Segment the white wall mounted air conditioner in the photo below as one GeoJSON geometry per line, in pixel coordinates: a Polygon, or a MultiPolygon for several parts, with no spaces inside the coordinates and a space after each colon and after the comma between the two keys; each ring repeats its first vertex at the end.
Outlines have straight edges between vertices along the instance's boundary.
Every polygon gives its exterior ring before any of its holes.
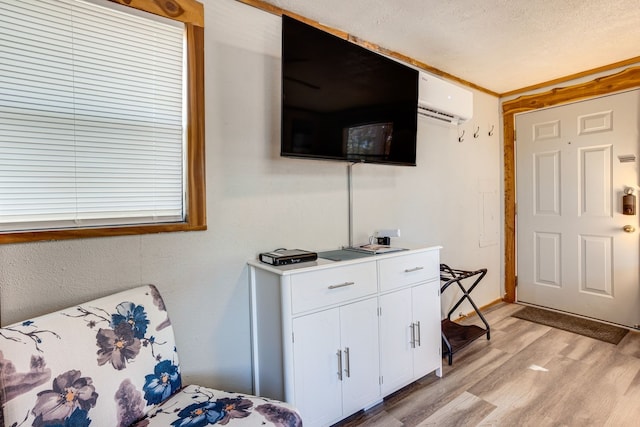
{"type": "Polygon", "coordinates": [[[466,89],[448,82],[440,78],[424,73],[420,73],[419,84],[418,109],[418,114],[455,125],[465,122],[471,118],[473,114],[473,93],[466,89]]]}

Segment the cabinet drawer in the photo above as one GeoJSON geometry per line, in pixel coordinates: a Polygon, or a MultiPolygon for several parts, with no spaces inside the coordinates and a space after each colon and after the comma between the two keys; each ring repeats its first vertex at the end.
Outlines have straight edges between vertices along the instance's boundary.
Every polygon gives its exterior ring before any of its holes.
{"type": "Polygon", "coordinates": [[[380,288],[381,291],[386,291],[412,284],[439,278],[439,251],[429,251],[385,259],[378,261],[380,288]]]}
{"type": "Polygon", "coordinates": [[[376,272],[376,266],[374,262],[365,263],[291,275],[292,311],[295,314],[333,304],[338,304],[342,302],[376,293],[377,289],[376,272]]]}

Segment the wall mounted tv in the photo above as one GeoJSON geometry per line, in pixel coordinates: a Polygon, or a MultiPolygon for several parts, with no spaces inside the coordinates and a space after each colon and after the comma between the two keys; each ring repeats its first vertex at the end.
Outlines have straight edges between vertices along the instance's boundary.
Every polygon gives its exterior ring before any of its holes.
{"type": "Polygon", "coordinates": [[[282,16],[282,119],[281,156],[416,166],[416,142],[418,87],[418,71],[362,47],[287,16],[282,16]]]}

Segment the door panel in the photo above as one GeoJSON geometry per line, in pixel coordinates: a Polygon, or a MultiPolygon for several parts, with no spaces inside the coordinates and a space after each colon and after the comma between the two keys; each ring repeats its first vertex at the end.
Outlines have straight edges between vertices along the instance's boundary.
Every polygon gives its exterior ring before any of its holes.
{"type": "Polygon", "coordinates": [[[380,395],[379,372],[379,365],[378,312],[378,305],[377,298],[370,299],[340,307],[341,341],[344,361],[343,366],[343,414],[349,414],[355,412],[378,399],[380,395]]]}
{"type": "Polygon", "coordinates": [[[536,215],[560,215],[560,199],[561,195],[560,182],[560,151],[535,153],[535,172],[533,193],[535,198],[535,211],[536,215]]]}
{"type": "Polygon", "coordinates": [[[599,236],[580,236],[581,243],[580,248],[580,288],[582,292],[587,292],[596,295],[609,297],[613,297],[612,288],[612,238],[599,236]]]}
{"type": "Polygon", "coordinates": [[[381,310],[380,333],[381,344],[380,361],[381,374],[383,378],[382,387],[382,394],[387,394],[410,381],[413,377],[413,349],[411,345],[411,326],[413,321],[412,312],[412,298],[411,289],[409,288],[380,296],[380,303],[381,310]]]}
{"type": "Polygon", "coordinates": [[[579,192],[581,200],[581,216],[604,217],[612,217],[612,196],[611,173],[612,162],[611,153],[612,148],[609,144],[609,146],[582,148],[578,150],[580,159],[579,170],[579,192]]]}
{"type": "Polygon", "coordinates": [[[294,343],[293,347],[294,355],[294,375],[295,405],[299,409],[307,425],[324,425],[342,417],[342,403],[341,382],[338,377],[338,352],[340,348],[340,336],[339,313],[337,308],[293,319],[294,343]]]}
{"type": "Polygon", "coordinates": [[[536,232],[534,241],[535,247],[535,263],[536,267],[535,274],[535,283],[559,287],[561,283],[560,274],[561,270],[560,247],[561,235],[558,233],[544,233],[536,232]]]}
{"type": "Polygon", "coordinates": [[[414,350],[414,377],[421,377],[432,371],[441,367],[442,356],[441,349],[441,320],[440,315],[439,282],[430,282],[412,288],[412,309],[414,321],[418,325],[418,341],[414,350]]]}
{"type": "Polygon", "coordinates": [[[623,231],[625,224],[639,229],[637,216],[622,215],[622,197],[626,187],[638,188],[638,161],[622,162],[626,156],[638,157],[640,104],[640,91],[636,90],[595,99],[522,114],[516,117],[517,246],[518,301],[529,303],[633,327],[640,323],[639,248],[638,231],[630,233],[623,231]]]}

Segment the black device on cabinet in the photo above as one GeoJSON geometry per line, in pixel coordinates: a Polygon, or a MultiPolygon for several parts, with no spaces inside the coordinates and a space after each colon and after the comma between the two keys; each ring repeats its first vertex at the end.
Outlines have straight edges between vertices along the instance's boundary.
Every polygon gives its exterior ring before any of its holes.
{"type": "Polygon", "coordinates": [[[282,19],[282,117],[281,156],[416,166],[416,144],[418,85],[419,72],[414,69],[343,39],[284,15],[282,19]]]}

